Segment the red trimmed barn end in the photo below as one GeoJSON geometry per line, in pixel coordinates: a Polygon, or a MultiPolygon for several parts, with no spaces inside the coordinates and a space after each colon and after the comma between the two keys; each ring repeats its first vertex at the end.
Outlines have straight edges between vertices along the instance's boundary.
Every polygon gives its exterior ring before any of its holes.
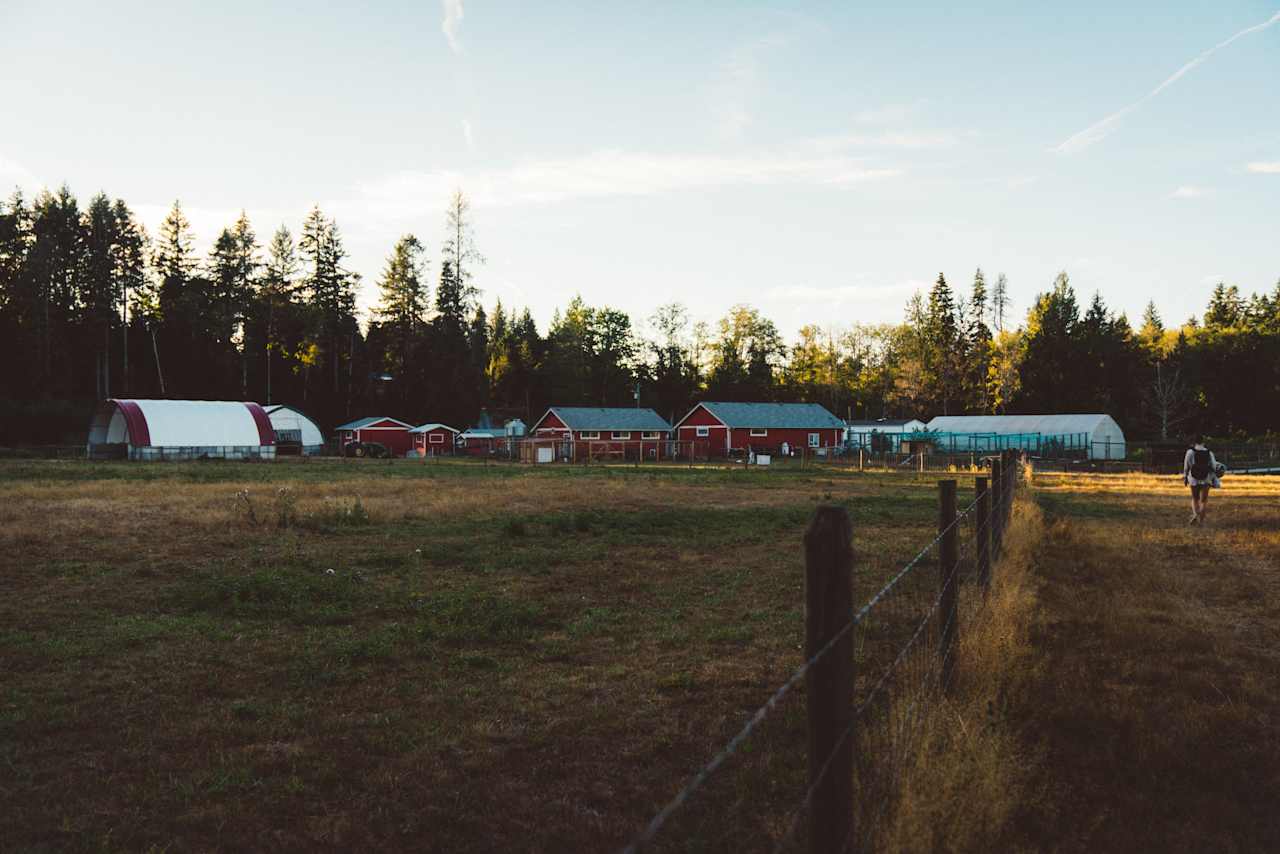
{"type": "Polygon", "coordinates": [[[455,441],[459,431],[442,423],[428,423],[413,428],[408,432],[412,438],[412,450],[416,451],[423,458],[435,456],[452,455],[454,451],[455,441]]]}
{"type": "Polygon", "coordinates": [[[843,444],[845,424],[821,405],[801,403],[745,403],[701,402],[676,424],[675,430],[679,441],[708,441],[710,455],[723,457],[746,452],[779,454],[784,441],[794,451],[838,448],[843,444]]]}
{"type": "Polygon", "coordinates": [[[413,428],[409,424],[390,417],[374,416],[359,419],[336,427],[336,432],[340,453],[349,443],[356,442],[366,443],[375,442],[387,448],[393,456],[405,456],[413,447],[413,441],[409,431],[413,428]]]}
{"type": "Polygon", "coordinates": [[[615,407],[551,407],[534,425],[529,438],[536,440],[555,440],[558,447],[557,457],[579,460],[611,456],[624,458],[667,459],[675,452],[670,446],[671,425],[651,408],[615,407]]]}
{"type": "Polygon", "coordinates": [[[98,405],[91,421],[87,444],[89,458],[122,458],[145,460],[217,458],[222,459],[259,459],[275,457],[275,433],[267,413],[255,402],[128,399],[108,399],[98,405]]]}

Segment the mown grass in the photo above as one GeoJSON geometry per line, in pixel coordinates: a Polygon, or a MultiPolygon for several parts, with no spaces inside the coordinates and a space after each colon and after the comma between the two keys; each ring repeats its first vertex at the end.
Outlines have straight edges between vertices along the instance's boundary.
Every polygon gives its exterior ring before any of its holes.
{"type": "MultiPolygon", "coordinates": [[[[259,848],[421,848],[444,851],[609,849],[623,843],[798,665],[802,638],[802,532],[817,503],[843,503],[855,521],[859,592],[867,595],[931,536],[936,517],[935,478],[828,471],[769,471],[326,463],[144,465],[22,462],[0,465],[0,765],[6,770],[0,838],[17,848],[259,848]]],[[[804,782],[803,705],[799,697],[776,714],[697,803],[667,845],[736,851],[776,837],[804,782]]]]}

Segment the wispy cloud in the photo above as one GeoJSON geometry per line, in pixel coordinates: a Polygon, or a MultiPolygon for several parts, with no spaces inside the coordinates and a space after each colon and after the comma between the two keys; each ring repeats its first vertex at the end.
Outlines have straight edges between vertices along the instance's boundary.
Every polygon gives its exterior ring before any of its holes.
{"type": "Polygon", "coordinates": [[[751,122],[751,107],[762,79],[764,58],[767,53],[784,45],[789,39],[782,32],[772,34],[737,45],[717,68],[708,90],[708,98],[711,111],[722,133],[729,138],[740,138],[751,122]]]}
{"type": "Polygon", "coordinates": [[[1169,194],[1169,198],[1176,199],[1193,199],[1205,196],[1209,192],[1205,188],[1189,185],[1181,185],[1169,194]]]}
{"type": "Polygon", "coordinates": [[[464,118],[461,122],[461,126],[465,142],[469,149],[474,149],[474,140],[472,124],[469,120],[464,118]]]}
{"type": "Polygon", "coordinates": [[[1280,21],[1280,11],[1265,21],[1244,29],[1203,52],[1182,66],[1143,97],[1068,138],[1052,149],[1056,153],[1071,154],[1084,149],[1103,139],[1113,131],[1125,117],[1175,83],[1193,69],[1208,60],[1211,56],[1244,36],[1267,29],[1280,21]]]}
{"type": "Polygon", "coordinates": [[[463,186],[476,203],[494,207],[562,202],[567,200],[616,196],[648,196],[674,192],[735,186],[801,185],[839,189],[903,176],[904,170],[889,166],[869,166],[864,159],[850,156],[815,156],[808,153],[765,152],[737,155],[662,154],[608,150],[577,157],[531,161],[506,168],[475,171],[402,171],[360,186],[354,199],[329,203],[370,219],[397,219],[434,213],[454,187],[463,186]]]}
{"type": "Polygon", "coordinates": [[[924,149],[954,146],[962,137],[972,135],[972,132],[957,133],[952,131],[908,131],[888,131],[880,133],[855,133],[826,136],[810,140],[808,144],[818,151],[834,152],[856,147],[862,148],[924,149]]]}
{"type": "Polygon", "coordinates": [[[1247,165],[1247,170],[1252,173],[1265,174],[1280,174],[1280,161],[1273,161],[1269,162],[1252,162],[1247,165]]]}
{"type": "Polygon", "coordinates": [[[464,15],[463,0],[442,0],[443,16],[441,27],[443,33],[453,53],[458,54],[463,53],[463,47],[460,40],[460,27],[464,15]]]}

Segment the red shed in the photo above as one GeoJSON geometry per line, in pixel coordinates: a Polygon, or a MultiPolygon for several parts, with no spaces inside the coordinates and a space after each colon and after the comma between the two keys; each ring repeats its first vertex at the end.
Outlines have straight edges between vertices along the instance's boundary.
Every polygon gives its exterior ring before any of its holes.
{"type": "Polygon", "coordinates": [[[404,456],[413,446],[413,440],[410,434],[411,425],[390,417],[375,416],[363,418],[340,426],[336,428],[339,449],[344,448],[349,442],[375,442],[384,446],[395,456],[404,456]]]}
{"type": "Polygon", "coordinates": [[[450,455],[454,454],[455,439],[459,431],[442,423],[429,423],[412,428],[409,432],[413,442],[413,448],[423,457],[433,456],[450,455]]]}
{"type": "Polygon", "coordinates": [[[683,441],[708,440],[711,456],[727,456],[734,452],[779,453],[784,442],[792,449],[838,448],[843,444],[844,423],[819,404],[800,403],[743,403],[703,402],[696,406],[676,424],[677,438],[683,441]]]}

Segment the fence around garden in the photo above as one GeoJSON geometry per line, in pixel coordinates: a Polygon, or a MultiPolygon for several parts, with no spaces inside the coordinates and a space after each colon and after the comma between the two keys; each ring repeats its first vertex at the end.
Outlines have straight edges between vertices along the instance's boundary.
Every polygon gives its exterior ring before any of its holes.
{"type": "Polygon", "coordinates": [[[803,850],[816,854],[873,850],[878,835],[895,808],[895,794],[926,716],[952,688],[958,645],[966,629],[987,614],[983,604],[1000,564],[1019,481],[1019,458],[1008,450],[986,461],[991,475],[976,478],[973,498],[959,499],[956,480],[939,480],[937,535],[856,608],[854,593],[854,535],[847,509],[827,504],[818,508],[805,535],[805,635],[803,663],[750,716],[745,725],[699,769],[629,842],[623,854],[685,847],[673,827],[682,812],[690,809],[705,786],[750,748],[752,736],[792,693],[805,686],[808,784],[796,792],[773,846],[774,851],[803,850]]]}

